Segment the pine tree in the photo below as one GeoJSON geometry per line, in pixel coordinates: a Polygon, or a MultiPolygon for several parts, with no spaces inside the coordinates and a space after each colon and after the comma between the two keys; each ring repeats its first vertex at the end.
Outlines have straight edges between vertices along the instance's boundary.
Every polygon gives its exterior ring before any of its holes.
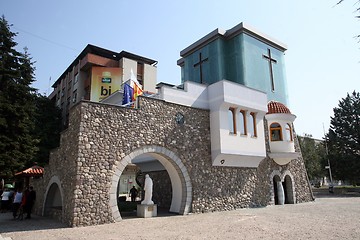
{"type": "Polygon", "coordinates": [[[30,86],[34,81],[34,68],[27,50],[23,53],[18,52],[15,48],[17,44],[14,40],[16,34],[10,31],[10,27],[4,16],[0,20],[0,176],[9,177],[15,172],[23,169],[27,162],[33,159],[37,150],[36,145],[38,141],[33,135],[34,129],[34,120],[33,118],[35,107],[36,90],[30,86]]]}
{"type": "Polygon", "coordinates": [[[331,163],[332,170],[335,179],[344,180],[348,180],[355,184],[356,183],[360,183],[360,94],[354,91],[351,95],[347,93],[347,97],[342,99],[339,103],[338,107],[334,107],[334,115],[331,119],[331,124],[329,132],[327,136],[329,145],[329,156],[331,163]]]}
{"type": "Polygon", "coordinates": [[[55,148],[59,146],[60,137],[61,119],[61,110],[47,97],[42,95],[38,95],[36,99],[35,127],[35,131],[34,134],[35,138],[40,139],[38,144],[39,150],[37,153],[33,162],[37,162],[39,166],[43,166],[48,163],[50,150],[55,148]]]}

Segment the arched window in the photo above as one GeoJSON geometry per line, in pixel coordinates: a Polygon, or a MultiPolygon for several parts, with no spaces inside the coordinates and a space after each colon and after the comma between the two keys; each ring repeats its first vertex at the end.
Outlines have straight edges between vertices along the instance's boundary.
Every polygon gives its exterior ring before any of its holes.
{"type": "Polygon", "coordinates": [[[247,128],[246,124],[247,126],[246,117],[246,111],[244,110],[240,110],[239,119],[240,134],[243,135],[247,135],[247,128]]]}
{"type": "Polygon", "coordinates": [[[250,114],[249,129],[249,133],[250,133],[252,137],[257,137],[256,121],[256,113],[252,112],[250,114]]]}
{"type": "Polygon", "coordinates": [[[228,119],[229,133],[234,134],[236,134],[236,117],[235,110],[236,112],[235,108],[230,107],[228,111],[228,119]]]}
{"type": "Polygon", "coordinates": [[[288,123],[286,125],[286,140],[289,141],[293,141],[293,137],[291,125],[288,123]]]}
{"type": "Polygon", "coordinates": [[[278,123],[272,123],[270,126],[270,133],[271,141],[282,141],[282,132],[281,125],[278,123]]]}

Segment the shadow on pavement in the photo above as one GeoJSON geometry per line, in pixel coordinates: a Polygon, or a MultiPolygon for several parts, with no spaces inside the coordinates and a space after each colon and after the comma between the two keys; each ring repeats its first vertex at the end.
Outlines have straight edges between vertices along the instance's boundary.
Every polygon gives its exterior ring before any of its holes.
{"type": "Polygon", "coordinates": [[[360,193],[358,189],[345,189],[341,188],[339,189],[335,188],[333,192],[334,193],[330,193],[328,188],[313,188],[312,190],[315,198],[335,198],[354,197],[360,197],[360,193]]]}
{"type": "Polygon", "coordinates": [[[40,230],[52,229],[63,228],[67,228],[66,224],[60,222],[56,220],[50,218],[34,215],[33,214],[31,219],[27,219],[19,220],[18,219],[14,220],[11,212],[8,212],[4,213],[0,213],[0,233],[17,232],[40,230]]]}
{"type": "MultiPolygon", "coordinates": [[[[57,220],[45,217],[38,216],[33,214],[31,219],[27,219],[19,220],[18,219],[14,220],[11,212],[4,213],[0,213],[0,233],[21,232],[39,230],[43,230],[63,228],[71,228],[57,220]]],[[[158,208],[158,217],[181,216],[173,213],[169,213],[167,209],[158,208]]],[[[136,212],[121,213],[121,215],[124,220],[138,218],[136,212]]]]}

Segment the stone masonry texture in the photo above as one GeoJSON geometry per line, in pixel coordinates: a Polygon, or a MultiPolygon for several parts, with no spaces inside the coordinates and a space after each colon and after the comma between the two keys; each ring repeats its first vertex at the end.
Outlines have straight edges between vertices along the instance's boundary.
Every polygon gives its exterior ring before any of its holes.
{"type": "MultiPolygon", "coordinates": [[[[49,164],[45,169],[45,174],[43,178],[33,183],[38,195],[35,211],[38,214],[52,215],[70,226],[82,226],[109,223],[115,221],[110,203],[110,189],[116,167],[124,157],[145,146],[160,146],[173,152],[182,162],[190,176],[192,188],[192,195],[190,212],[199,213],[230,210],[247,207],[265,206],[270,204],[274,204],[271,175],[274,170],[281,173],[290,172],[293,179],[296,203],[304,202],[313,200],[302,157],[294,160],[284,166],[279,166],[271,158],[265,158],[260,164],[258,168],[241,168],[212,166],[210,143],[210,119],[208,110],[198,109],[165,102],[161,100],[143,97],[139,97],[139,105],[137,109],[83,101],[71,109],[69,127],[62,133],[60,147],[52,151],[49,164]],[[57,208],[56,213],[51,209],[50,194],[49,190],[52,179],[58,179],[57,185],[62,196],[62,208],[57,208]],[[179,112],[185,116],[185,124],[176,124],[175,115],[179,112]]],[[[153,173],[153,177],[158,181],[163,178],[161,186],[154,190],[155,203],[159,201],[166,206],[171,202],[171,186],[169,176],[162,171],[153,173]],[[170,191],[168,195],[163,192],[170,191]]],[[[295,151],[300,151],[297,143],[295,151]]]]}

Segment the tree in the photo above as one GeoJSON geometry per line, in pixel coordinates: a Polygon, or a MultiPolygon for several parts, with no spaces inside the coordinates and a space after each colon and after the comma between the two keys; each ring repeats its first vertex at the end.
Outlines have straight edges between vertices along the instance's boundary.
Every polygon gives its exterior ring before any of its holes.
{"type": "Polygon", "coordinates": [[[12,39],[17,35],[10,31],[9,25],[3,15],[0,19],[0,167],[1,175],[7,176],[11,176],[14,170],[22,169],[28,160],[33,158],[37,150],[36,144],[38,140],[33,138],[32,134],[34,127],[34,123],[32,117],[34,113],[35,89],[30,86],[34,81],[33,75],[34,71],[33,64],[26,49],[23,54],[14,49],[17,43],[12,39]]]}
{"type": "Polygon", "coordinates": [[[34,81],[34,67],[26,48],[23,53],[18,52],[15,48],[17,44],[14,40],[16,34],[10,31],[10,27],[4,16],[0,20],[0,176],[6,178],[12,177],[14,173],[22,170],[26,167],[30,167],[37,161],[41,166],[48,162],[50,150],[59,145],[59,139],[61,123],[61,118],[60,111],[51,100],[45,96],[38,94],[36,89],[30,86],[34,81]]]}
{"type": "Polygon", "coordinates": [[[347,93],[347,97],[339,101],[339,105],[333,109],[334,111],[334,115],[331,119],[329,133],[327,134],[327,138],[329,149],[329,156],[334,177],[335,178],[341,180],[348,180],[354,183],[359,183],[360,179],[360,94],[354,91],[352,94],[347,93]]]}
{"type": "Polygon", "coordinates": [[[313,181],[318,180],[326,175],[326,172],[324,171],[325,167],[326,157],[325,149],[322,141],[315,141],[315,139],[313,139],[311,135],[306,134],[304,137],[298,136],[300,146],[306,169],[308,174],[309,180],[313,181]]]}
{"type": "Polygon", "coordinates": [[[61,121],[61,110],[47,97],[42,95],[38,95],[35,104],[36,108],[35,115],[35,129],[34,134],[35,138],[39,139],[38,148],[39,150],[36,155],[33,162],[37,162],[41,167],[48,163],[50,150],[59,146],[60,135],[61,121]]]}
{"type": "MultiPolygon", "coordinates": [[[[355,11],[359,14],[360,14],[360,7],[357,7],[355,11]]],[[[345,1],[346,0],[340,0],[337,2],[337,6],[338,5],[345,1]]],[[[360,42],[360,34],[355,37],[358,38],[360,42]]],[[[359,18],[360,18],[360,15],[358,15],[354,17],[359,18]]],[[[360,0],[356,1],[358,3],[356,4],[360,4],[360,0]]]]}

